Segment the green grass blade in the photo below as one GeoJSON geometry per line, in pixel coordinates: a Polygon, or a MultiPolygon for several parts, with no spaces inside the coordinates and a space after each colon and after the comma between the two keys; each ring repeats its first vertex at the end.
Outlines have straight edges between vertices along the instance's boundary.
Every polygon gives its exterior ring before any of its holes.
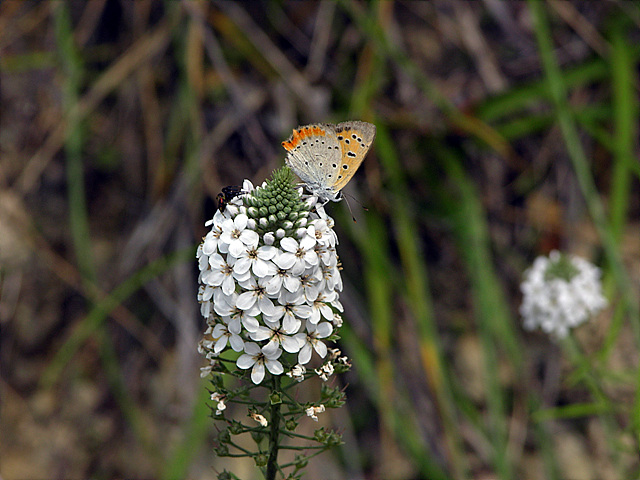
{"type": "Polygon", "coordinates": [[[96,304],[61,347],[49,363],[40,380],[41,387],[50,388],[58,379],[64,368],[71,360],[77,351],[90,336],[99,329],[112,311],[149,281],[170,268],[177,262],[193,261],[195,254],[195,248],[189,248],[153,261],[128,278],[112,291],[110,295],[96,304]]]}

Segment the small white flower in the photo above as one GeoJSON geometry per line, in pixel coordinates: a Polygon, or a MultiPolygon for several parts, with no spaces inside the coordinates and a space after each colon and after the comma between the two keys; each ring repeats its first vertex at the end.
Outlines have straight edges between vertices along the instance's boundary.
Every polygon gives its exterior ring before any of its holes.
{"type": "Polygon", "coordinates": [[[318,244],[326,245],[328,246],[335,247],[337,238],[335,232],[329,228],[325,219],[315,219],[312,223],[308,228],[309,235],[315,237],[318,244]]]}
{"type": "Polygon", "coordinates": [[[265,352],[255,343],[251,342],[247,342],[244,347],[245,353],[238,358],[236,364],[239,368],[244,369],[252,368],[251,378],[254,384],[260,384],[264,378],[265,374],[265,367],[274,375],[281,375],[284,370],[281,363],[277,360],[283,351],[279,348],[265,352]]]}
{"type": "Polygon", "coordinates": [[[322,284],[321,291],[342,291],[342,282],[340,274],[339,269],[337,265],[333,266],[322,265],[321,269],[322,271],[322,284]]]}
{"type": "Polygon", "coordinates": [[[273,262],[277,268],[275,274],[271,277],[268,278],[268,282],[266,285],[268,295],[277,295],[282,289],[283,284],[289,292],[297,292],[301,285],[299,274],[303,272],[296,273],[292,271],[296,263],[296,259],[294,255],[288,252],[281,252],[274,257],[273,262]]]}
{"type": "Polygon", "coordinates": [[[291,371],[287,372],[287,376],[299,382],[303,381],[305,377],[306,369],[307,368],[302,365],[297,364],[293,367],[291,371]]]}
{"type": "Polygon", "coordinates": [[[238,294],[234,293],[231,295],[223,298],[214,303],[215,312],[223,318],[230,317],[229,324],[230,328],[237,328],[239,333],[239,330],[241,324],[249,333],[257,330],[259,323],[256,317],[260,314],[260,310],[256,305],[244,310],[238,307],[237,304],[238,294]]]}
{"type": "Polygon", "coordinates": [[[270,261],[277,253],[277,249],[272,246],[262,246],[258,248],[251,246],[246,246],[237,258],[233,266],[235,272],[243,274],[247,272],[251,269],[255,275],[262,278],[276,273],[276,266],[270,261]]]}
{"type": "Polygon", "coordinates": [[[301,285],[303,292],[304,296],[308,302],[312,302],[316,300],[320,291],[320,281],[311,273],[304,273],[300,278],[301,285]]]}
{"type": "Polygon", "coordinates": [[[242,287],[247,290],[239,295],[236,304],[240,309],[245,310],[251,309],[256,304],[260,311],[261,312],[266,315],[273,315],[275,312],[275,308],[272,300],[267,295],[267,290],[266,286],[269,278],[258,278],[250,277],[249,279],[241,283],[242,287]]]}
{"type": "Polygon", "coordinates": [[[213,392],[211,395],[211,400],[217,402],[217,406],[216,415],[220,415],[226,408],[226,403],[225,405],[226,397],[226,396],[221,394],[217,392],[213,392]]]}
{"type": "Polygon", "coordinates": [[[318,420],[317,414],[325,412],[325,407],[322,403],[318,406],[312,406],[306,409],[306,411],[307,415],[317,422],[318,420]]]}
{"type": "Polygon", "coordinates": [[[282,324],[284,332],[288,334],[295,334],[299,329],[301,325],[301,319],[305,319],[309,318],[311,314],[311,310],[309,306],[305,305],[305,301],[304,296],[300,292],[293,294],[285,290],[281,292],[278,299],[278,303],[274,308],[274,314],[269,316],[265,319],[268,323],[272,324],[282,319],[282,324]]]}
{"type": "Polygon", "coordinates": [[[238,258],[242,253],[246,246],[258,246],[259,236],[255,231],[247,229],[248,218],[246,214],[238,214],[232,219],[226,219],[222,224],[222,232],[220,236],[221,241],[229,245],[229,254],[234,257],[238,258]]]}
{"type": "Polygon", "coordinates": [[[586,321],[605,307],[607,302],[602,293],[599,269],[585,260],[574,256],[562,256],[558,251],[552,251],[548,257],[540,256],[534,262],[531,268],[526,271],[521,286],[523,300],[520,310],[526,329],[540,328],[544,331],[558,338],[564,338],[571,329],[586,321]]]}
{"type": "Polygon", "coordinates": [[[286,351],[290,353],[297,353],[301,347],[300,340],[294,336],[289,335],[285,333],[278,323],[277,325],[270,327],[260,326],[257,331],[250,334],[251,339],[258,342],[269,340],[267,344],[263,346],[263,351],[270,352],[282,347],[286,351]]]}
{"type": "Polygon", "coordinates": [[[302,346],[298,355],[298,364],[305,365],[310,361],[313,349],[320,357],[324,358],[327,353],[327,345],[319,339],[329,337],[333,331],[333,328],[331,324],[327,322],[321,322],[316,325],[308,321],[306,326],[307,332],[305,333],[298,333],[296,336],[302,344],[302,346]]]}
{"type": "Polygon", "coordinates": [[[333,301],[337,297],[337,293],[334,291],[327,293],[320,293],[315,300],[312,305],[311,310],[311,314],[309,318],[309,322],[316,324],[321,320],[323,316],[326,320],[333,321],[334,317],[334,313],[330,306],[326,303],[333,301]]]}
{"type": "Polygon", "coordinates": [[[202,274],[202,281],[206,284],[212,286],[221,286],[224,294],[229,295],[235,291],[235,282],[233,268],[220,254],[214,252],[209,258],[210,270],[208,270],[202,274]]]}
{"type": "Polygon", "coordinates": [[[200,378],[205,378],[211,374],[213,368],[212,365],[208,365],[204,367],[202,367],[200,368],[201,372],[200,374],[200,378]]]}
{"type": "Polygon", "coordinates": [[[266,427],[268,426],[268,422],[264,416],[255,412],[251,412],[250,415],[252,419],[259,423],[262,427],[266,427]]]}
{"type": "MultiPolygon", "coordinates": [[[[216,223],[214,219],[213,227],[211,231],[205,236],[202,245],[202,253],[207,256],[211,255],[217,251],[218,245],[222,231],[220,224],[216,223]]],[[[217,214],[221,213],[218,210],[216,213],[217,214]]]]}
{"type": "Polygon", "coordinates": [[[334,372],[334,368],[332,363],[328,362],[327,362],[319,369],[314,370],[317,375],[324,381],[327,381],[330,375],[331,376],[334,372]]]}
{"type": "Polygon", "coordinates": [[[240,336],[240,322],[234,322],[228,326],[226,323],[219,323],[214,326],[212,336],[215,342],[213,351],[218,354],[223,351],[228,342],[234,351],[239,352],[243,350],[244,342],[240,336]]]}
{"type": "Polygon", "coordinates": [[[293,275],[301,275],[307,267],[311,267],[318,264],[318,258],[316,253],[313,249],[316,242],[315,237],[305,235],[299,242],[292,238],[288,237],[281,240],[280,245],[283,250],[288,253],[281,254],[284,256],[292,255],[294,259],[294,264],[292,268],[293,275]]]}

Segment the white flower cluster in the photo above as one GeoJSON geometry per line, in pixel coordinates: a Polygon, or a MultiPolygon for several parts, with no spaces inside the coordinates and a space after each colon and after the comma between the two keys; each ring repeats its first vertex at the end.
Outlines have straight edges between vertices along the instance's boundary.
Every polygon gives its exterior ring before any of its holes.
{"type": "Polygon", "coordinates": [[[559,338],[565,338],[570,329],[579,325],[607,306],[607,301],[603,295],[600,277],[600,269],[582,258],[571,256],[564,257],[557,251],[552,251],[548,257],[539,256],[525,273],[521,289],[524,298],[520,309],[524,322],[524,327],[530,330],[540,328],[545,332],[559,338]],[[558,276],[558,265],[565,265],[565,274],[558,276]]]}
{"type": "Polygon", "coordinates": [[[252,369],[251,378],[256,385],[263,381],[266,369],[274,375],[280,375],[285,371],[279,359],[284,351],[297,355],[297,364],[304,365],[310,361],[313,349],[321,358],[326,356],[327,348],[322,339],[329,337],[340,319],[331,307],[343,311],[338,297],[342,284],[336,251],[337,237],[333,229],[333,221],[319,205],[305,218],[293,236],[287,236],[283,229],[259,235],[255,219],[248,216],[241,197],[254,191],[252,183],[245,179],[241,195],[226,202],[225,211],[217,211],[213,219],[205,224],[213,226],[198,248],[197,255],[200,270],[198,299],[201,305],[201,312],[208,324],[204,339],[199,343],[199,351],[212,361],[228,346],[237,352],[242,352],[236,363],[240,369],[252,369]]]}

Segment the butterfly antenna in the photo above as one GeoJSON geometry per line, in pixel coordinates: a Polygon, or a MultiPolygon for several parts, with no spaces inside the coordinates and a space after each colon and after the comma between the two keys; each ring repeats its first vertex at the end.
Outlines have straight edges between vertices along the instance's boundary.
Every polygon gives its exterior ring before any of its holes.
{"type": "Polygon", "coordinates": [[[349,197],[355,201],[357,203],[366,211],[370,210],[365,206],[355,197],[351,195],[341,192],[344,199],[352,216],[354,223],[358,223],[357,222],[351,208],[349,203],[347,197],[349,197]]]}
{"type": "MultiPolygon", "coordinates": [[[[350,197],[352,199],[362,207],[364,211],[368,211],[370,210],[355,197],[349,194],[342,192],[342,194],[346,201],[346,197],[350,197]]],[[[350,213],[351,211],[351,210],[348,202],[347,200],[347,204],[349,207],[350,213]]]]}

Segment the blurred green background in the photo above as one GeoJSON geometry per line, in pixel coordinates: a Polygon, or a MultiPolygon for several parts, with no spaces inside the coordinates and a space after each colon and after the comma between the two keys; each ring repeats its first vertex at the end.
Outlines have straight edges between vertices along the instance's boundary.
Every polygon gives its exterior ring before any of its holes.
{"type": "Polygon", "coordinates": [[[327,206],[336,218],[343,266],[345,319],[340,345],[355,367],[335,380],[347,389],[347,406],[324,414],[320,424],[343,432],[345,445],[311,461],[306,479],[638,479],[640,434],[640,314],[640,166],[638,158],[638,64],[640,57],[640,4],[629,1],[451,1],[223,2],[146,0],[32,1],[6,0],[0,3],[0,478],[212,478],[226,466],[243,479],[261,478],[251,463],[215,459],[211,449],[217,431],[208,416],[206,382],[200,380],[196,344],[205,327],[197,305],[195,251],[216,208],[214,198],[224,185],[263,181],[285,158],[280,144],[298,124],[356,119],[375,123],[379,132],[371,152],[346,190],[369,210],[352,201],[356,224],[343,203],[327,206]],[[602,267],[609,308],[562,343],[522,329],[518,311],[522,273],[536,256],[555,249],[581,255],[602,267]]]}

